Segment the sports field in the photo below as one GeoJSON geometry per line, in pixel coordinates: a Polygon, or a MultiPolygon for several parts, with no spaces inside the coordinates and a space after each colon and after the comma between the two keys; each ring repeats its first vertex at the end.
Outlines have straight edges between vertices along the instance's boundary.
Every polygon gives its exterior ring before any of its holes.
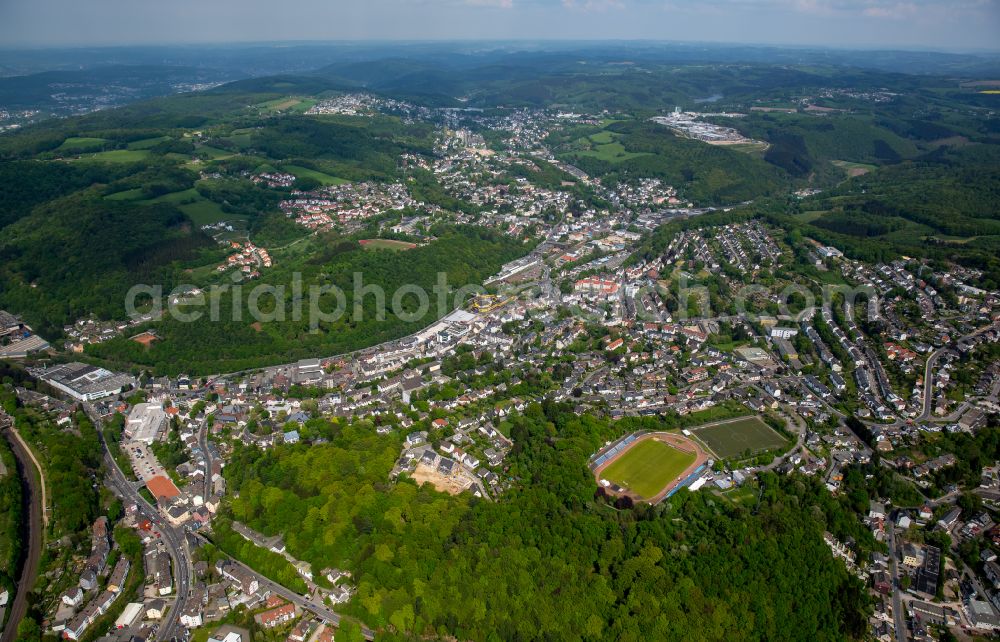
{"type": "Polygon", "coordinates": [[[618,485],[645,499],[651,499],[662,493],[667,486],[678,478],[696,459],[695,452],[683,452],[664,442],[654,439],[645,439],[638,442],[607,465],[600,473],[600,477],[618,485]]]}
{"type": "Polygon", "coordinates": [[[752,454],[783,446],[787,443],[786,439],[757,416],[749,416],[715,423],[689,429],[692,433],[720,458],[728,459],[738,457],[748,451],[752,454]]]}

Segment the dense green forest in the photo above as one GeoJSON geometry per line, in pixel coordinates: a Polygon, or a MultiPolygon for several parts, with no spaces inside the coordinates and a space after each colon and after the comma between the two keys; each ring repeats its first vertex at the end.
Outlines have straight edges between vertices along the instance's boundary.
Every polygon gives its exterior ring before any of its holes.
{"type": "Polygon", "coordinates": [[[94,183],[107,183],[128,173],[124,167],[102,164],[76,165],[48,163],[36,161],[22,161],[18,162],[0,163],[0,229],[28,214],[34,206],[90,186],[94,183]]]}
{"type": "MultiPolygon", "coordinates": [[[[107,513],[108,497],[102,497],[100,480],[102,476],[102,453],[97,430],[82,411],[74,413],[72,424],[59,426],[52,414],[36,408],[21,405],[14,390],[14,385],[32,388],[37,384],[28,374],[19,368],[0,363],[0,406],[15,419],[19,432],[39,459],[43,468],[49,505],[49,522],[45,537],[46,542],[62,541],[67,545],[43,546],[38,575],[29,604],[29,609],[18,630],[18,639],[33,642],[42,639],[43,609],[38,598],[55,586],[57,592],[65,589],[72,576],[63,573],[72,563],[74,557],[89,549],[91,525],[98,516],[107,513]]],[[[141,555],[138,537],[133,534],[128,549],[123,544],[123,551],[137,559],[136,554],[141,555]]]]}
{"type": "Polygon", "coordinates": [[[211,239],[193,229],[189,220],[177,209],[167,204],[136,205],[122,202],[102,200],[92,193],[85,192],[53,200],[38,206],[28,215],[3,229],[0,239],[0,307],[19,312],[40,332],[58,337],[62,325],[90,313],[111,317],[123,316],[125,292],[136,283],[173,283],[171,262],[189,260],[201,249],[214,248],[211,239]]]}
{"type": "Polygon", "coordinates": [[[992,288],[1000,285],[1000,217],[995,206],[1000,199],[1000,149],[993,145],[975,144],[955,149],[943,148],[915,160],[884,167],[875,172],[851,179],[831,191],[791,204],[772,203],[759,207],[775,222],[789,230],[796,229],[822,242],[836,246],[853,258],[870,261],[884,260],[902,254],[958,263],[986,270],[982,286],[992,288]]]}
{"type": "Polygon", "coordinates": [[[40,459],[45,472],[47,492],[51,502],[50,535],[56,538],[76,533],[90,526],[99,513],[99,496],[94,484],[101,466],[101,449],[96,429],[82,412],[76,413],[72,427],[59,427],[47,412],[19,405],[13,390],[6,386],[0,392],[0,402],[14,418],[19,432],[40,459]]]}
{"type": "Polygon", "coordinates": [[[953,150],[942,148],[938,152],[916,160],[882,168],[876,172],[852,179],[826,194],[802,204],[811,209],[814,203],[820,208],[859,212],[876,220],[891,217],[899,217],[929,228],[939,234],[958,237],[1000,236],[1000,213],[995,206],[1000,200],[1000,147],[984,145],[973,145],[953,150]]]}
{"type": "Polygon", "coordinates": [[[13,594],[16,570],[19,566],[24,547],[21,527],[24,516],[22,487],[13,453],[5,440],[0,437],[0,459],[7,473],[0,476],[0,591],[7,589],[13,594]]]}
{"type": "MultiPolygon", "coordinates": [[[[453,308],[439,310],[433,290],[440,272],[445,274],[452,290],[481,282],[505,263],[527,252],[527,246],[520,241],[482,228],[464,226],[435,229],[436,241],[406,252],[364,251],[354,238],[318,237],[299,260],[282,264],[271,273],[270,284],[285,286],[281,301],[286,316],[256,325],[246,306],[253,281],[244,289],[239,319],[233,319],[233,290],[228,290],[220,297],[218,322],[211,321],[206,306],[200,319],[189,324],[169,317],[155,326],[160,340],[148,348],[123,337],[88,347],[89,353],[112,362],[142,364],[161,372],[203,374],[240,370],[320,354],[338,354],[407,335],[424,327],[453,308]],[[403,285],[420,286],[430,297],[428,313],[407,321],[393,314],[392,296],[403,285]],[[320,311],[331,312],[339,308],[345,312],[336,321],[319,323],[314,332],[310,326],[309,287],[325,285],[334,286],[344,293],[343,305],[335,292],[318,297],[320,311]],[[377,285],[385,290],[385,318],[378,318],[375,294],[363,295],[361,316],[354,313],[354,275],[360,274],[364,285],[377,285]],[[302,317],[293,318],[295,292],[291,280],[296,272],[302,278],[302,317]]],[[[418,311],[417,299],[409,295],[400,302],[409,314],[418,311]]],[[[261,297],[261,311],[273,312],[274,296],[261,297]]]]}
{"type": "Polygon", "coordinates": [[[318,567],[335,566],[352,570],[359,590],[346,610],[385,632],[388,639],[425,635],[481,640],[557,639],[678,640],[754,639],[759,640],[829,640],[861,637],[865,627],[866,599],[862,585],[832,558],[820,535],[824,530],[870,542],[844,504],[831,497],[814,479],[763,475],[756,501],[744,506],[707,493],[681,493],[660,506],[618,510],[595,497],[596,486],[585,465],[587,457],[608,438],[653,423],[638,421],[610,422],[590,416],[577,416],[560,407],[535,405],[509,425],[515,447],[506,476],[514,486],[498,503],[445,495],[404,479],[392,484],[387,477],[399,451],[398,437],[378,436],[365,424],[331,424],[323,431],[330,443],[281,447],[266,451],[239,446],[225,474],[237,496],[227,511],[267,534],[283,533],[290,553],[318,567]]]}
{"type": "Polygon", "coordinates": [[[255,132],[248,146],[274,159],[304,159],[318,168],[349,180],[363,180],[371,178],[385,178],[395,173],[397,160],[401,153],[430,152],[429,136],[432,130],[426,126],[404,127],[390,120],[376,119],[373,123],[368,119],[320,119],[309,117],[286,117],[275,121],[255,132]]]}
{"type": "Polygon", "coordinates": [[[829,169],[829,161],[838,160],[866,163],[891,163],[915,156],[918,152],[916,144],[894,132],[876,125],[870,115],[840,115],[818,116],[814,114],[780,114],[755,112],[745,118],[718,121],[723,124],[735,127],[748,137],[769,142],[770,146],[763,158],[797,177],[805,177],[813,172],[823,170],[823,163],[829,169]]]}
{"type": "Polygon", "coordinates": [[[563,156],[587,173],[601,178],[605,184],[613,185],[619,181],[641,178],[658,178],[669,184],[677,186],[682,196],[701,204],[730,204],[776,193],[787,184],[787,176],[780,170],[753,156],[719,146],[714,146],[678,136],[666,127],[649,121],[624,121],[611,124],[605,130],[616,134],[626,154],[622,159],[612,158],[573,151],[572,144],[562,146],[568,149],[563,156]]]}

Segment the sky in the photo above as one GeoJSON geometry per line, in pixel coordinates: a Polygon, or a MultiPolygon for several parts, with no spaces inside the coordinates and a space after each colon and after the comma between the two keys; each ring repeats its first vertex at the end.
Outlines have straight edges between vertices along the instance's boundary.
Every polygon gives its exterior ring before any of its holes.
{"type": "Polygon", "coordinates": [[[463,40],[628,39],[944,50],[1000,50],[1000,0],[0,0],[0,47],[255,42],[301,40],[463,40]]]}

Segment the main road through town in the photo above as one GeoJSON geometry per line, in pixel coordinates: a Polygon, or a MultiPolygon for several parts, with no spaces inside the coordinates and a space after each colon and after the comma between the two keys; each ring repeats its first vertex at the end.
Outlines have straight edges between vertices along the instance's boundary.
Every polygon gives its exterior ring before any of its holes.
{"type": "Polygon", "coordinates": [[[179,633],[179,618],[186,605],[190,589],[191,564],[190,557],[185,544],[183,531],[175,528],[163,519],[157,508],[148,503],[139,493],[134,483],[130,481],[119,467],[108,447],[101,427],[102,423],[99,415],[91,404],[84,404],[87,414],[99,429],[98,433],[103,447],[105,463],[109,472],[108,480],[111,485],[124,500],[135,503],[140,514],[148,519],[159,533],[173,564],[176,593],[176,599],[166,618],[157,632],[157,640],[169,640],[179,633]]]}

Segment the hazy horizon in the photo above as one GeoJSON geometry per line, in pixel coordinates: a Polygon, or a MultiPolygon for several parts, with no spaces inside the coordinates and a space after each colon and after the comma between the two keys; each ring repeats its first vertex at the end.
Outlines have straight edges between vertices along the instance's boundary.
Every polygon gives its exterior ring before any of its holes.
{"type": "Polygon", "coordinates": [[[40,0],[30,3],[0,3],[0,47],[13,49],[161,45],[479,41],[634,41],[857,49],[897,49],[957,52],[997,52],[1000,32],[1000,0],[662,0],[375,0],[343,7],[320,0],[291,0],[281,4],[254,0],[176,0],[170,3],[149,4],[120,0],[80,3],[67,0],[40,0]]]}
{"type": "Polygon", "coordinates": [[[13,52],[134,49],[153,49],[177,47],[233,48],[265,47],[282,48],[315,46],[346,47],[407,46],[433,45],[460,46],[475,43],[483,52],[506,48],[528,51],[532,49],[547,50],[554,45],[578,45],[582,47],[603,46],[618,44],[625,46],[739,47],[784,50],[861,52],[872,51],[923,53],[953,55],[1000,55],[1000,45],[993,47],[951,46],[937,46],[870,44],[841,45],[820,43],[810,44],[787,42],[764,42],[725,40],[698,40],[635,38],[631,39],[619,38],[592,39],[580,38],[523,39],[509,38],[482,39],[436,38],[421,39],[403,38],[372,38],[361,40],[342,39],[336,40],[306,39],[294,40],[228,40],[160,41],[109,43],[40,43],[0,44],[0,50],[13,52]]]}

